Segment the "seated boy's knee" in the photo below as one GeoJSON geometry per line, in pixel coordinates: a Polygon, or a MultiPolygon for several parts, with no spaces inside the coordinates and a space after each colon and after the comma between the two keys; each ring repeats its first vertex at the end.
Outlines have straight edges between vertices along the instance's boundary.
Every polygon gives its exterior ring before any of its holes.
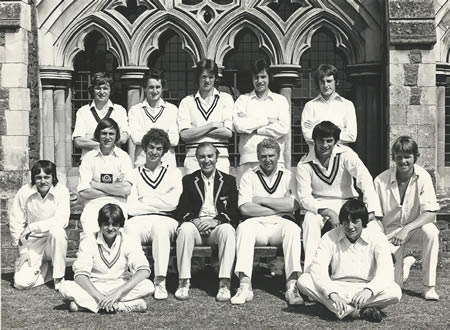
{"type": "Polygon", "coordinates": [[[14,276],[14,287],[17,289],[22,290],[32,289],[35,282],[35,278],[31,275],[35,274],[29,269],[28,270],[16,272],[14,276]]]}

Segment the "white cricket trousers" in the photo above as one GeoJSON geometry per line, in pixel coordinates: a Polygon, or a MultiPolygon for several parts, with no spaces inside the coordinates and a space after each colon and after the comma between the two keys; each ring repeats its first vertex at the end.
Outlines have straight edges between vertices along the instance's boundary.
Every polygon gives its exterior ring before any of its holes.
{"type": "MultiPolygon", "coordinates": [[[[428,286],[436,286],[436,273],[438,260],[439,244],[439,231],[434,223],[429,223],[409,233],[404,244],[400,246],[395,246],[390,243],[391,251],[394,255],[395,259],[394,272],[395,280],[402,288],[403,284],[403,263],[405,247],[411,239],[422,239],[423,244],[422,257],[422,276],[423,285],[428,286]]],[[[367,225],[370,226],[376,226],[381,232],[381,228],[374,220],[367,225]]],[[[400,227],[397,231],[401,229],[400,227]]]]}
{"type": "MultiPolygon", "coordinates": [[[[87,309],[95,313],[97,313],[99,309],[98,302],[86,291],[74,281],[64,281],[61,285],[59,292],[61,293],[64,298],[73,301],[78,305],[87,309]]],[[[149,279],[145,279],[136,285],[128,294],[123,297],[120,301],[130,301],[149,296],[154,293],[154,285],[149,279]]],[[[123,285],[127,282],[125,279],[119,278],[119,279],[107,281],[97,281],[91,280],[92,283],[99,292],[105,295],[111,293],[119,287],[123,285]]]]}
{"type": "Polygon", "coordinates": [[[140,216],[136,216],[126,221],[125,226],[125,233],[135,237],[139,237],[141,244],[151,243],[152,247],[152,256],[154,260],[154,266],[155,276],[165,276],[166,278],[170,254],[170,245],[174,238],[176,230],[178,226],[178,222],[169,216],[157,215],[144,215],[140,216]]]}
{"type": "MultiPolygon", "coordinates": [[[[305,215],[304,220],[302,225],[303,233],[303,242],[305,257],[304,262],[304,266],[305,272],[308,272],[308,269],[312,262],[314,258],[321,239],[321,232],[327,220],[326,220],[319,214],[314,214],[313,212],[307,211],[305,215]]],[[[328,208],[334,211],[339,215],[340,210],[342,206],[347,200],[335,199],[318,199],[320,204],[320,208],[328,208]]]]}
{"type": "MultiPolygon", "coordinates": [[[[193,156],[187,155],[184,162],[185,175],[190,174],[200,169],[200,167],[198,163],[198,161],[194,155],[193,156]]],[[[219,156],[216,164],[216,168],[221,171],[227,174],[229,174],[230,168],[230,164],[228,156],[219,156]]]]}
{"type": "MultiPolygon", "coordinates": [[[[337,312],[336,304],[327,296],[323,292],[320,287],[316,286],[310,273],[303,273],[299,278],[297,282],[297,286],[301,293],[305,294],[312,299],[323,304],[340,319],[349,314],[349,313],[356,308],[348,305],[348,309],[345,315],[339,316],[337,312]]],[[[377,307],[381,309],[388,306],[399,302],[402,295],[401,289],[397,283],[393,282],[384,289],[384,290],[368,299],[365,307],[377,307]]],[[[367,287],[367,283],[357,282],[358,283],[336,280],[333,283],[333,291],[337,293],[349,304],[356,293],[367,287]]]]}
{"type": "Polygon", "coordinates": [[[65,267],[67,248],[67,239],[65,230],[59,227],[55,227],[50,229],[47,236],[41,237],[36,237],[30,236],[19,249],[20,254],[28,253],[31,261],[31,267],[26,261],[19,270],[16,266],[14,277],[14,286],[18,289],[29,289],[43,284],[55,278],[62,278],[65,274],[65,267]]]}
{"type": "Polygon", "coordinates": [[[229,224],[220,224],[212,231],[208,237],[204,237],[202,238],[196,226],[191,222],[184,222],[179,228],[177,234],[176,247],[177,261],[177,265],[180,279],[191,279],[191,260],[195,244],[196,245],[218,245],[219,269],[219,278],[230,279],[235,256],[236,245],[235,236],[235,229],[229,224]]]}
{"type": "Polygon", "coordinates": [[[300,261],[301,255],[301,230],[299,226],[292,221],[278,216],[266,216],[260,217],[250,218],[241,223],[237,229],[237,257],[235,269],[235,273],[239,278],[239,273],[243,273],[250,278],[252,277],[254,252],[254,246],[283,246],[286,279],[288,279],[293,272],[302,272],[300,261]]]}

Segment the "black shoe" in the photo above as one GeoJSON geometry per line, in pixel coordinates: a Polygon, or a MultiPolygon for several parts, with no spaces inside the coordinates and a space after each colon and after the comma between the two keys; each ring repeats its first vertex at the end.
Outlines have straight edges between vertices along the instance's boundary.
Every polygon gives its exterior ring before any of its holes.
{"type": "Polygon", "coordinates": [[[361,319],[366,320],[372,322],[378,323],[382,321],[383,316],[380,310],[381,309],[379,309],[375,307],[365,307],[360,310],[360,315],[361,319]]]}

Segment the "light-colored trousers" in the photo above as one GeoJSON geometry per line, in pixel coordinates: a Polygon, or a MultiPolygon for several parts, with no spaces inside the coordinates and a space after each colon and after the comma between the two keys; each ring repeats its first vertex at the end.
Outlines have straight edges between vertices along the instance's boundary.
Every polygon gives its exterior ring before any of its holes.
{"type": "MultiPolygon", "coordinates": [[[[323,292],[320,288],[316,286],[310,273],[303,273],[297,281],[297,286],[300,292],[314,300],[323,304],[340,319],[355,309],[355,308],[347,304],[347,308],[345,315],[339,316],[337,311],[336,304],[327,296],[323,292]]],[[[364,307],[377,307],[381,309],[389,305],[397,303],[400,301],[402,295],[401,288],[395,282],[391,282],[384,290],[368,299],[364,307]]],[[[356,293],[367,287],[367,283],[357,282],[351,282],[336,280],[333,283],[333,291],[337,293],[349,304],[356,293]]]]}
{"type": "Polygon", "coordinates": [[[19,249],[20,255],[28,253],[31,261],[31,266],[26,262],[22,265],[20,269],[15,268],[14,281],[14,286],[18,289],[27,289],[41,285],[55,278],[62,278],[65,274],[65,267],[67,248],[67,239],[65,229],[58,227],[54,227],[43,237],[33,237],[33,233],[19,249]]]}
{"type": "MultiPolygon", "coordinates": [[[[304,266],[305,272],[307,272],[310,265],[311,265],[314,258],[321,239],[321,232],[327,220],[326,220],[319,214],[314,214],[313,212],[307,211],[305,215],[304,220],[302,225],[303,233],[303,244],[305,253],[304,266]]],[[[335,199],[317,199],[321,205],[320,208],[328,208],[334,211],[339,215],[340,210],[342,206],[347,200],[335,199]]]]}
{"type": "MultiPolygon", "coordinates": [[[[195,156],[193,155],[194,156],[187,155],[184,162],[184,166],[185,174],[190,174],[200,169],[198,162],[195,156]]],[[[228,156],[219,156],[216,164],[216,168],[221,171],[227,174],[229,174],[230,168],[230,164],[228,156]]]]}
{"type": "Polygon", "coordinates": [[[176,247],[177,261],[177,265],[180,279],[191,279],[191,260],[195,244],[196,245],[218,245],[219,269],[219,278],[223,278],[230,279],[232,268],[234,262],[236,249],[235,230],[230,224],[221,224],[214,228],[208,237],[201,237],[201,236],[196,226],[191,222],[184,222],[179,228],[177,234],[176,247]]]}
{"type": "MultiPolygon", "coordinates": [[[[61,293],[64,298],[73,301],[78,305],[87,309],[95,313],[97,313],[99,309],[98,302],[86,291],[74,281],[64,281],[61,285],[59,292],[61,293]]],[[[154,293],[154,285],[149,279],[145,279],[136,285],[128,294],[123,297],[120,301],[130,301],[149,296],[154,293]]],[[[119,278],[119,279],[108,281],[95,281],[91,280],[92,283],[99,292],[106,295],[112,292],[127,282],[125,279],[119,278]]]]}
{"type": "MultiPolygon", "coordinates": [[[[402,288],[403,284],[403,263],[405,247],[411,239],[422,239],[423,244],[422,259],[423,257],[422,266],[423,285],[428,286],[436,286],[436,273],[438,260],[439,244],[439,231],[434,223],[429,223],[409,233],[404,244],[400,246],[396,246],[390,244],[392,254],[393,252],[395,259],[394,272],[395,280],[402,288]]],[[[381,232],[381,227],[376,222],[372,221],[367,226],[376,226],[381,232]]],[[[399,227],[396,231],[402,230],[399,227]]]]}
{"type": "Polygon", "coordinates": [[[239,278],[239,273],[243,273],[250,278],[252,277],[254,252],[254,246],[264,246],[268,245],[275,246],[282,246],[283,248],[286,278],[289,278],[293,272],[302,272],[300,261],[301,255],[301,230],[299,226],[290,220],[277,216],[260,217],[250,218],[241,223],[237,229],[237,257],[235,269],[235,273],[239,278]]]}
{"type": "Polygon", "coordinates": [[[151,243],[152,247],[152,254],[154,261],[154,266],[155,276],[166,276],[170,254],[170,245],[174,238],[176,230],[178,226],[178,222],[169,216],[157,215],[144,215],[140,216],[136,216],[126,221],[125,228],[125,233],[139,237],[141,244],[151,243]]]}

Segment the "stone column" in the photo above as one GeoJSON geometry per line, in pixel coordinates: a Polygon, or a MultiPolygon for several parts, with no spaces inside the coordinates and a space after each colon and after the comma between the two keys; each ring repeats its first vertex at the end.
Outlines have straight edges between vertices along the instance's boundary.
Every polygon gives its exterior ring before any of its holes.
{"type": "MultiPolygon", "coordinates": [[[[127,67],[118,67],[117,69],[121,74],[121,80],[124,82],[127,89],[127,112],[134,105],[138,103],[143,99],[143,95],[141,95],[141,83],[144,73],[148,71],[148,67],[132,66],[127,67]]],[[[136,147],[130,138],[128,142],[128,151],[133,164],[134,164],[134,156],[136,151],[136,147]]]]}
{"type": "Polygon", "coordinates": [[[71,109],[71,100],[69,90],[72,77],[72,71],[65,68],[55,67],[41,67],[40,71],[43,93],[43,113],[42,124],[44,135],[44,158],[54,161],[57,167],[58,177],[61,182],[66,184],[66,176],[67,172],[71,166],[71,142],[69,149],[67,143],[71,136],[71,120],[72,116],[71,109]]]}
{"type": "Polygon", "coordinates": [[[383,70],[380,63],[364,63],[346,66],[353,86],[354,98],[354,104],[356,111],[358,134],[355,145],[355,150],[366,165],[371,173],[374,177],[383,171],[388,165],[386,139],[388,129],[385,124],[386,120],[386,111],[383,105],[383,99],[384,89],[382,84],[383,70]]]}
{"type": "Polygon", "coordinates": [[[447,82],[450,78],[450,63],[439,63],[436,67],[437,82],[436,80],[437,88],[437,157],[437,189],[440,190],[450,187],[450,183],[448,179],[446,180],[448,174],[450,174],[450,170],[447,170],[445,162],[445,110],[446,104],[445,95],[447,82]]]}
{"type": "Polygon", "coordinates": [[[436,107],[437,103],[436,84],[436,62],[432,47],[436,42],[435,13],[432,0],[419,0],[415,1],[399,0],[389,0],[388,6],[389,28],[389,122],[390,126],[389,145],[400,135],[409,135],[415,139],[419,146],[420,158],[417,162],[432,172],[436,171],[437,159],[437,116],[436,107]]]}
{"type": "MultiPolygon", "coordinates": [[[[291,103],[292,93],[292,89],[298,76],[298,72],[301,67],[300,65],[284,64],[277,65],[271,65],[271,70],[273,73],[273,77],[278,85],[281,87],[279,91],[281,95],[285,96],[289,104],[290,118],[292,121],[292,108],[291,103]]],[[[291,167],[291,152],[292,148],[291,141],[291,126],[289,132],[286,139],[284,155],[286,169],[291,167]]]]}

